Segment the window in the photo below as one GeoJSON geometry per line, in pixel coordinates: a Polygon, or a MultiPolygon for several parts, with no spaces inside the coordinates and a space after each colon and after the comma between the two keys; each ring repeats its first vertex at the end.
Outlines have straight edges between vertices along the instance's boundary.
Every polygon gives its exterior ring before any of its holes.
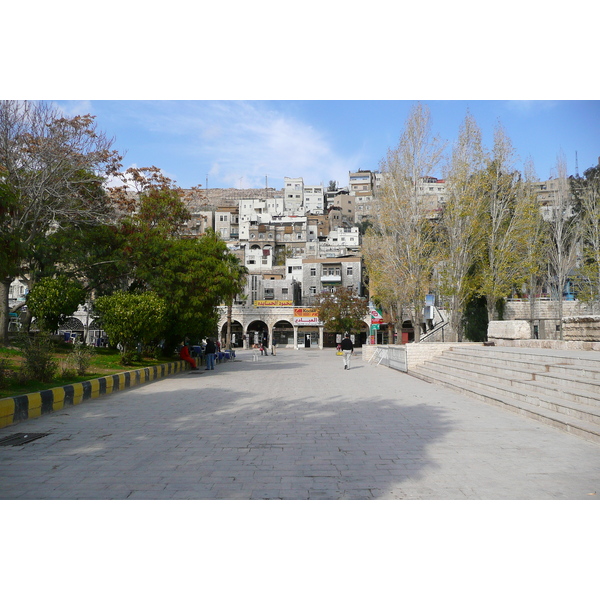
{"type": "Polygon", "coordinates": [[[311,267],[310,270],[310,276],[316,276],[317,272],[316,274],[316,267],[311,267]]]}
{"type": "Polygon", "coordinates": [[[346,274],[348,275],[352,275],[353,273],[353,268],[352,266],[348,266],[346,270],[346,274]]]}
{"type": "Polygon", "coordinates": [[[282,295],[288,295],[288,288],[282,288],[282,295]]]}
{"type": "Polygon", "coordinates": [[[310,286],[309,291],[309,292],[311,295],[315,295],[317,293],[317,289],[316,286],[310,286]]]}

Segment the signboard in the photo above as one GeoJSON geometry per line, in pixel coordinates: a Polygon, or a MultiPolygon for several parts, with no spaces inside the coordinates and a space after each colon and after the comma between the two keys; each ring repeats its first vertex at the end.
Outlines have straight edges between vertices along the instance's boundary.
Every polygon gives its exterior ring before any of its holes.
{"type": "Polygon", "coordinates": [[[308,308],[294,308],[293,325],[319,325],[323,324],[319,321],[318,309],[308,308]]]}
{"type": "Polygon", "coordinates": [[[383,318],[381,313],[378,309],[373,307],[369,309],[369,311],[371,319],[371,324],[382,324],[383,322],[383,318]]]}
{"type": "Polygon", "coordinates": [[[254,300],[254,306],[261,307],[273,307],[290,306],[294,305],[292,300],[254,300]]]}

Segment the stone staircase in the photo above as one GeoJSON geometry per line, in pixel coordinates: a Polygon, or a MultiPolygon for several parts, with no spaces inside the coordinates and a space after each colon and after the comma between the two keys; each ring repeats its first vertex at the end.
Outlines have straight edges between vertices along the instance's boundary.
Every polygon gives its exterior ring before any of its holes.
{"type": "Polygon", "coordinates": [[[429,382],[446,386],[471,396],[537,420],[594,442],[600,443],[600,352],[580,352],[466,345],[465,347],[453,346],[435,358],[420,365],[409,368],[408,373],[429,382]]]}

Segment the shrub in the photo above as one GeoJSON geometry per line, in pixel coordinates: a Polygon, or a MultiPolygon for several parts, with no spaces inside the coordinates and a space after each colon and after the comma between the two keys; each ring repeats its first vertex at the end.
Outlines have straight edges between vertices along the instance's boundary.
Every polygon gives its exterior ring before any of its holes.
{"type": "Polygon", "coordinates": [[[22,349],[24,361],[20,378],[23,381],[31,380],[35,379],[45,383],[51,382],[55,375],[58,369],[58,365],[52,354],[53,348],[49,333],[39,332],[34,335],[29,335],[25,334],[20,336],[19,343],[22,349]]]}
{"type": "Polygon", "coordinates": [[[107,332],[111,345],[119,346],[122,356],[122,364],[131,364],[138,352],[138,345],[147,343],[156,338],[163,330],[165,326],[166,302],[153,292],[145,292],[141,294],[118,292],[113,295],[98,298],[95,303],[95,307],[99,312],[103,329],[107,332]]]}
{"type": "Polygon", "coordinates": [[[69,357],[69,359],[77,374],[81,376],[85,375],[92,361],[94,353],[94,348],[77,341],[74,346],[69,357]]]}
{"type": "Polygon", "coordinates": [[[0,358],[0,387],[3,387],[6,383],[10,373],[10,364],[7,358],[0,358]]]}

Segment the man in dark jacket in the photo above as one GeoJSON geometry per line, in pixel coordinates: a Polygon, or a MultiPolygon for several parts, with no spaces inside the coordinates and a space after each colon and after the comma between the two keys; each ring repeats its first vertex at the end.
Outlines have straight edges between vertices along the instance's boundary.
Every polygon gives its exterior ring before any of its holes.
{"type": "Polygon", "coordinates": [[[349,335],[347,333],[341,343],[341,348],[343,352],[344,362],[344,369],[349,371],[350,365],[350,358],[353,353],[354,347],[349,335]]]}
{"type": "Polygon", "coordinates": [[[206,370],[214,370],[216,347],[214,341],[210,338],[208,338],[205,350],[206,364],[206,370]]]}

